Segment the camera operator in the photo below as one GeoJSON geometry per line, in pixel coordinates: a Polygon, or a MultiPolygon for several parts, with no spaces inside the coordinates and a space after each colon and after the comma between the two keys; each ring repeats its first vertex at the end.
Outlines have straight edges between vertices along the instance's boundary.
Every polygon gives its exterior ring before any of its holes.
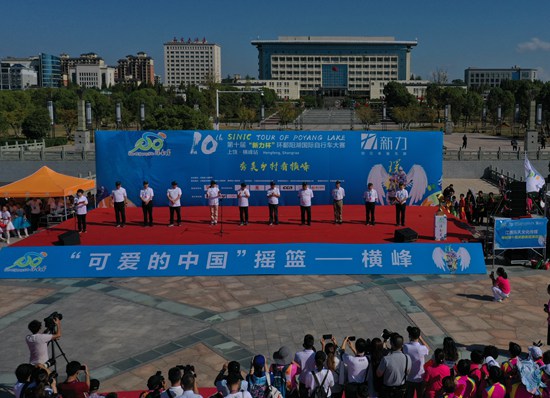
{"type": "Polygon", "coordinates": [[[82,365],[77,361],[71,361],[66,366],[67,379],[57,387],[63,398],[87,398],[90,388],[90,375],[86,365],[82,365]],[[79,381],[79,375],[83,371],[85,375],[85,381],[79,381]]]}
{"type": "Polygon", "coordinates": [[[412,362],[409,356],[402,352],[403,342],[404,344],[403,337],[396,333],[393,333],[390,338],[391,352],[383,358],[376,372],[378,377],[383,377],[383,391],[381,395],[382,398],[402,398],[405,396],[406,388],[406,378],[411,369],[412,362]]]}
{"type": "Polygon", "coordinates": [[[57,374],[56,372],[49,373],[47,369],[40,367],[36,367],[34,370],[31,383],[25,390],[21,392],[21,398],[52,398],[57,396],[56,380],[57,374]]]}
{"type": "Polygon", "coordinates": [[[26,363],[21,364],[16,368],[15,373],[17,379],[17,383],[15,385],[13,389],[15,398],[19,398],[24,396],[24,391],[30,386],[32,382],[31,378],[35,368],[33,365],[26,363]]]}
{"type": "Polygon", "coordinates": [[[179,396],[183,394],[184,390],[181,386],[181,381],[184,367],[180,365],[174,367],[169,369],[168,374],[168,379],[171,384],[171,388],[164,390],[161,394],[161,398],[174,398],[179,396]]]}
{"type": "Polygon", "coordinates": [[[192,371],[190,370],[188,365],[184,371],[184,374],[182,378],[182,385],[184,390],[183,394],[178,397],[181,398],[204,398],[198,394],[199,390],[196,381],[196,376],[194,372],[194,367],[192,371]]]}
{"type": "Polygon", "coordinates": [[[26,336],[26,340],[30,353],[29,363],[33,365],[48,366],[44,365],[48,362],[48,342],[56,340],[60,338],[62,334],[61,321],[59,317],[54,317],[52,320],[55,326],[55,333],[39,333],[42,325],[40,321],[34,320],[29,323],[28,328],[32,334],[26,336]]]}

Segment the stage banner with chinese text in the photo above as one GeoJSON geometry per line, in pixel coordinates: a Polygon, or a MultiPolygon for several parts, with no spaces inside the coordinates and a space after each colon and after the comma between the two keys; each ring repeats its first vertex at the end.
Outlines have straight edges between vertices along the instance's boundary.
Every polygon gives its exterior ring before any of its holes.
{"type": "Polygon", "coordinates": [[[475,243],[438,244],[427,243],[409,244],[348,244],[290,243],[284,244],[173,245],[93,246],[8,247],[0,250],[0,278],[69,278],[179,276],[277,275],[389,274],[484,274],[486,270],[481,244],[475,243]]]}
{"type": "Polygon", "coordinates": [[[313,205],[332,203],[331,192],[337,179],[346,191],[345,202],[351,204],[362,204],[367,182],[372,182],[382,204],[392,204],[400,182],[406,183],[410,205],[432,205],[437,203],[437,195],[441,190],[443,133],[439,132],[361,131],[156,131],[97,131],[95,136],[97,173],[98,201],[101,207],[110,207],[109,195],[118,179],[126,189],[130,202],[140,206],[139,192],[145,179],[155,192],[154,202],[155,206],[167,206],[166,192],[172,181],[176,181],[182,190],[182,206],[206,205],[205,190],[213,178],[227,199],[224,204],[233,206],[237,204],[236,193],[242,181],[247,184],[251,194],[250,205],[263,205],[267,203],[266,193],[270,181],[275,180],[281,192],[280,205],[298,205],[297,192],[305,180],[314,192],[313,205]]]}
{"type": "Polygon", "coordinates": [[[495,218],[494,235],[494,249],[500,249],[541,248],[546,248],[547,224],[547,217],[541,217],[539,218],[524,218],[520,219],[500,218],[495,218]]]}

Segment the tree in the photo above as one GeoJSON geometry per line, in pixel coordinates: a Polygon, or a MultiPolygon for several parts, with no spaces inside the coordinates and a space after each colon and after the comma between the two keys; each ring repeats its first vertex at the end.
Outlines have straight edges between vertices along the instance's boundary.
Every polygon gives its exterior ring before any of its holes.
{"type": "Polygon", "coordinates": [[[498,109],[500,105],[501,110],[501,114],[502,122],[506,117],[506,116],[511,114],[514,108],[514,102],[515,102],[513,94],[509,91],[505,91],[499,87],[495,87],[491,89],[487,98],[487,106],[489,114],[492,118],[495,125],[498,121],[498,109]]]}
{"type": "Polygon", "coordinates": [[[392,116],[395,121],[400,124],[403,129],[410,129],[411,123],[419,122],[420,113],[419,106],[415,104],[414,105],[410,105],[406,107],[395,107],[392,111],[392,116]]]}
{"type": "Polygon", "coordinates": [[[253,109],[248,108],[243,106],[239,109],[238,114],[240,126],[241,126],[245,129],[246,129],[248,124],[250,128],[256,117],[256,111],[253,109]]]}
{"type": "Polygon", "coordinates": [[[407,90],[403,85],[395,81],[390,81],[384,88],[384,94],[386,102],[389,107],[406,107],[416,102],[416,98],[411,94],[407,90]]]}
{"type": "Polygon", "coordinates": [[[437,84],[447,84],[448,82],[448,71],[444,68],[437,67],[436,70],[431,73],[431,81],[437,84]]]}
{"type": "Polygon", "coordinates": [[[465,117],[465,123],[471,123],[473,116],[480,115],[483,105],[483,100],[482,96],[478,93],[474,91],[468,90],[465,95],[464,99],[463,114],[465,117]]]}
{"type": "Polygon", "coordinates": [[[27,138],[32,139],[40,139],[45,138],[50,130],[51,126],[51,120],[48,113],[47,109],[37,108],[29,114],[23,121],[21,128],[23,133],[27,138]]]}
{"type": "Polygon", "coordinates": [[[465,90],[461,88],[457,87],[446,87],[443,91],[443,100],[445,105],[451,105],[451,119],[454,123],[458,123],[462,114],[463,109],[465,101],[465,90]]]}
{"type": "Polygon", "coordinates": [[[67,138],[70,138],[72,132],[76,127],[78,123],[78,118],[77,111],[73,109],[62,109],[57,109],[56,116],[57,122],[63,126],[66,132],[67,138]]]}
{"type": "Polygon", "coordinates": [[[366,129],[368,129],[370,125],[378,122],[379,118],[378,119],[378,114],[369,106],[361,106],[357,108],[356,108],[355,112],[357,116],[361,121],[366,129]]]}
{"type": "Polygon", "coordinates": [[[297,114],[296,110],[293,105],[292,103],[287,102],[283,102],[278,105],[277,110],[280,121],[281,126],[286,126],[296,118],[297,114]]]}

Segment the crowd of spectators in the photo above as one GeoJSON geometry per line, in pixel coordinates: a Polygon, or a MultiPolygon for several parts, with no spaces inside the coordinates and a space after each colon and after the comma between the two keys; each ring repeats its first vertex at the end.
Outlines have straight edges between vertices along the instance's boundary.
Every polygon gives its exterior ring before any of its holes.
{"type": "MultiPolygon", "coordinates": [[[[304,337],[302,350],[294,353],[286,345],[273,353],[270,361],[262,354],[254,355],[248,373],[244,373],[239,362],[233,361],[224,364],[212,383],[217,391],[211,398],[342,398],[365,398],[369,397],[394,398],[529,398],[539,395],[545,398],[550,397],[550,351],[542,352],[539,345],[530,346],[525,356],[518,344],[510,342],[508,349],[509,359],[498,363],[499,351],[495,346],[485,346],[482,350],[472,349],[469,359],[461,358],[453,338],[445,337],[442,346],[432,352],[424,340],[418,327],[407,327],[408,343],[400,334],[385,330],[380,338],[366,339],[347,335],[340,345],[332,335],[324,335],[320,342],[320,349],[316,350],[314,337],[308,334],[304,337]]],[[[64,398],[98,398],[99,380],[90,379],[88,367],[72,360],[66,366],[66,377],[62,383],[56,383],[57,374],[50,372],[45,365],[20,364],[16,370],[15,398],[53,398],[60,395],[64,398]]],[[[178,365],[168,370],[167,381],[159,370],[147,380],[147,389],[139,398],[201,398],[194,365],[178,365]]],[[[110,393],[107,398],[116,398],[116,394],[110,393]]]]}
{"type": "MultiPolygon", "coordinates": [[[[16,236],[21,239],[23,233],[26,237],[30,234],[37,231],[41,224],[44,216],[64,216],[66,212],[71,215],[74,205],[74,196],[67,196],[66,198],[60,197],[52,197],[43,199],[35,197],[27,199],[5,198],[0,198],[0,240],[6,240],[9,244],[9,238],[16,236]]],[[[88,210],[95,208],[95,196],[89,191],[87,195],[88,203],[88,210]]]]}

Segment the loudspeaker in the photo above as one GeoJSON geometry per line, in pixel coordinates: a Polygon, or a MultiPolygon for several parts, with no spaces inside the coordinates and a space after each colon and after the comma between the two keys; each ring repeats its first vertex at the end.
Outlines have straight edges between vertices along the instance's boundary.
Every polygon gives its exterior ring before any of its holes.
{"type": "Polygon", "coordinates": [[[62,246],[67,246],[80,245],[80,236],[78,232],[76,231],[69,231],[59,235],[59,244],[62,246]]]}
{"type": "Polygon", "coordinates": [[[396,230],[395,230],[394,234],[394,238],[395,242],[401,242],[399,243],[408,242],[412,242],[417,240],[418,238],[418,233],[413,230],[409,228],[404,228],[396,230]]]}
{"type": "Polygon", "coordinates": [[[510,206],[511,210],[510,213],[510,217],[518,217],[526,215],[527,198],[526,187],[526,182],[514,181],[509,184],[509,188],[508,197],[510,201],[510,206]]]}

